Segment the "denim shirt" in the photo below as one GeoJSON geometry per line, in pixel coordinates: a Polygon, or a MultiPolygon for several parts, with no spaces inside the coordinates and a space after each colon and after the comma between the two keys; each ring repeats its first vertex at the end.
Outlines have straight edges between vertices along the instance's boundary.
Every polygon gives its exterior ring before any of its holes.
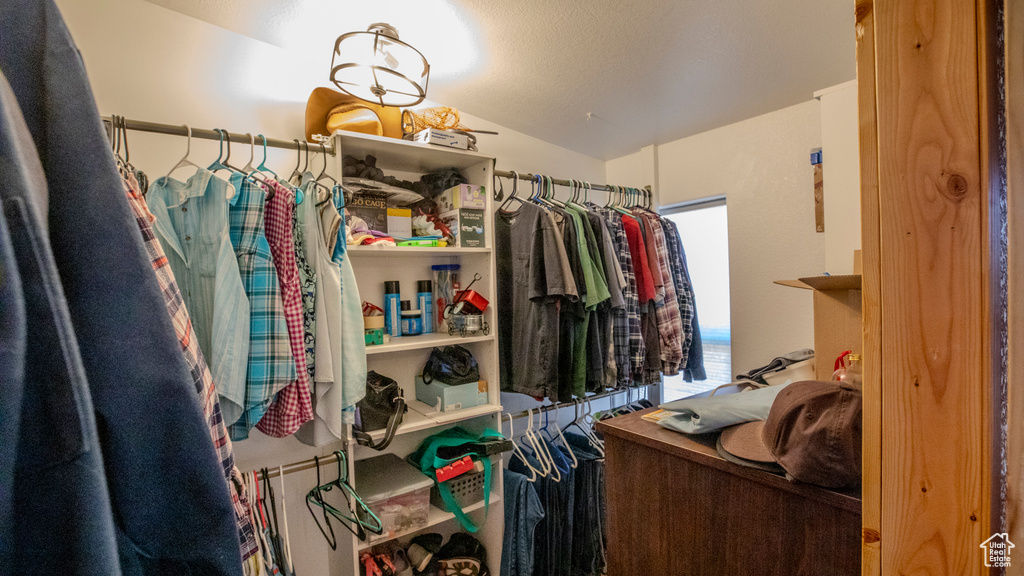
{"type": "Polygon", "coordinates": [[[542,504],[533,485],[523,474],[510,470],[504,470],[505,534],[502,553],[500,574],[504,576],[532,576],[534,560],[534,531],[538,522],[545,516],[542,504]]]}
{"type": "Polygon", "coordinates": [[[227,182],[216,177],[209,170],[200,169],[184,183],[164,176],[155,181],[146,196],[147,204],[155,219],[154,228],[174,275],[191,318],[196,337],[208,363],[222,401],[222,415],[228,424],[234,423],[242,413],[249,351],[250,325],[249,302],[242,285],[236,257],[229,237],[228,198],[234,194],[234,188],[227,182]]]}

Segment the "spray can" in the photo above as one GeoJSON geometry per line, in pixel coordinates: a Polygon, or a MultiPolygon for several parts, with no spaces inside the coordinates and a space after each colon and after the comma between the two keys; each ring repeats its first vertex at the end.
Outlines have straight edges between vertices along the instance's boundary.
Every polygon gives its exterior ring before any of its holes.
{"type": "Polygon", "coordinates": [[[432,298],[432,280],[421,280],[417,282],[417,296],[418,306],[421,312],[422,318],[422,329],[423,333],[429,333],[433,332],[432,298]]]}
{"type": "Polygon", "coordinates": [[[397,337],[401,336],[400,295],[399,281],[386,281],[384,284],[384,295],[385,329],[386,333],[392,337],[397,337]]]}

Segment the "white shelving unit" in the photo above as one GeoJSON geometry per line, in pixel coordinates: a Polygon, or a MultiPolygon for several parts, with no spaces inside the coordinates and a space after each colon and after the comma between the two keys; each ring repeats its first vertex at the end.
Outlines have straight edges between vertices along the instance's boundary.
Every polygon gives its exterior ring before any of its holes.
{"type": "MultiPolygon", "coordinates": [[[[409,408],[392,444],[385,452],[404,458],[416,448],[424,438],[450,426],[461,425],[471,429],[498,428],[501,413],[496,332],[496,272],[491,214],[494,210],[491,197],[493,159],[482,154],[393,139],[340,131],[333,136],[339,172],[342,158],[349,155],[362,159],[369,153],[377,158],[377,166],[389,174],[413,180],[424,174],[445,168],[459,168],[470,184],[487,186],[485,248],[447,247],[351,247],[348,251],[357,279],[362,300],[383,305],[383,282],[399,280],[402,300],[415,300],[416,280],[433,280],[432,264],[460,264],[459,283],[464,288],[478,273],[482,278],[472,287],[491,302],[484,316],[489,325],[489,334],[448,335],[447,331],[393,338],[387,344],[367,347],[368,368],[396,380],[402,385],[409,408]],[[434,407],[416,400],[414,377],[419,374],[432,349],[453,344],[464,346],[472,352],[479,365],[482,378],[488,381],[488,404],[450,412],[440,412],[434,407]]],[[[484,521],[482,501],[466,510],[475,521],[485,523],[475,535],[486,546],[492,573],[499,568],[504,524],[502,500],[503,494],[502,469],[499,461],[494,467],[489,512],[484,521]]],[[[351,536],[349,549],[344,549],[344,538],[340,538],[331,573],[359,575],[358,555],[374,545],[351,536]]],[[[454,515],[431,506],[427,526],[394,537],[406,541],[417,533],[431,530],[449,534],[460,529],[454,515]]],[[[350,471],[356,491],[360,489],[359,478],[354,476],[354,461],[382,454],[358,445],[349,437],[350,471]]],[[[382,438],[384,431],[370,433],[375,440],[382,438]]]]}

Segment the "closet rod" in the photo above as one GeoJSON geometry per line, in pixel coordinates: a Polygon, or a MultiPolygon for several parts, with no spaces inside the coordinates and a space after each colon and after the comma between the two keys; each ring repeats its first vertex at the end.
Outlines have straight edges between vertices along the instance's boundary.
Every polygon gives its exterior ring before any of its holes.
{"type": "MultiPolygon", "coordinates": [[[[552,410],[556,410],[574,405],[578,402],[558,402],[537,407],[512,414],[502,414],[502,421],[507,417],[511,417],[511,419],[516,419],[528,416],[532,411],[538,415],[552,410]]],[[[622,388],[586,397],[585,402],[603,399],[619,394],[625,393],[631,390],[637,390],[646,388],[655,384],[647,384],[629,388],[622,388]]]]}
{"type": "MultiPolygon", "coordinates": [[[[184,125],[175,125],[136,120],[125,119],[126,128],[130,130],[187,137],[188,131],[184,125]]],[[[297,145],[296,140],[285,140],[267,137],[266,142],[267,146],[277,148],[303,151],[307,148],[303,140],[299,140],[297,145]]],[[[216,141],[221,140],[221,135],[217,131],[191,127],[192,137],[216,141]]],[[[231,142],[249,145],[250,140],[248,135],[227,132],[227,135],[231,142]]],[[[311,153],[318,153],[322,151],[320,143],[308,143],[308,148],[311,153]]],[[[332,145],[325,143],[323,151],[333,156],[335,153],[332,145]]],[[[256,146],[261,146],[264,140],[257,134],[253,134],[256,146]]],[[[102,117],[103,122],[109,125],[111,121],[110,117],[102,117]]]]}
{"type": "MultiPolygon", "coordinates": [[[[610,185],[593,184],[589,186],[591,190],[596,190],[612,192],[616,191],[614,187],[610,185]]],[[[494,175],[499,177],[508,178],[512,178],[515,176],[511,171],[494,170],[494,175]]],[[[567,187],[573,185],[570,180],[552,178],[553,184],[567,187]]],[[[536,175],[528,173],[518,173],[519,180],[532,181],[536,175]]],[[[651,190],[649,184],[640,189],[650,192],[651,190]]]]}
{"type": "MultiPolygon", "coordinates": [[[[566,407],[572,406],[574,402],[562,402],[546,405],[530,410],[525,410],[510,416],[515,419],[527,416],[531,411],[541,413],[566,407]]],[[[282,468],[284,474],[289,474],[306,470],[313,469],[316,465],[316,459],[309,459],[285,465],[282,468]]],[[[614,395],[624,393],[629,390],[646,388],[654,384],[648,384],[628,389],[618,389],[587,397],[588,401],[597,400],[610,397],[614,395]]],[[[337,461],[337,457],[333,453],[319,458],[320,465],[334,465],[337,461]]],[[[268,468],[268,477],[273,478],[280,475],[277,467],[272,468],[268,468]]],[[[507,414],[502,416],[503,420],[507,414]]],[[[257,469],[257,473],[262,469],[257,469]]]]}

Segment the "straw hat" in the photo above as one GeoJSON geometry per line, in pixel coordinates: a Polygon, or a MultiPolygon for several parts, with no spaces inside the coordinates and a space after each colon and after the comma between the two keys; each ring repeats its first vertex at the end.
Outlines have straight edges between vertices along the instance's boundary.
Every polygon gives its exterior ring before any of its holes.
{"type": "Polygon", "coordinates": [[[396,107],[385,107],[370,103],[329,88],[320,87],[314,89],[308,100],[305,115],[305,134],[307,141],[313,142],[315,134],[328,136],[338,129],[402,139],[403,135],[401,125],[401,109],[396,107]]]}

